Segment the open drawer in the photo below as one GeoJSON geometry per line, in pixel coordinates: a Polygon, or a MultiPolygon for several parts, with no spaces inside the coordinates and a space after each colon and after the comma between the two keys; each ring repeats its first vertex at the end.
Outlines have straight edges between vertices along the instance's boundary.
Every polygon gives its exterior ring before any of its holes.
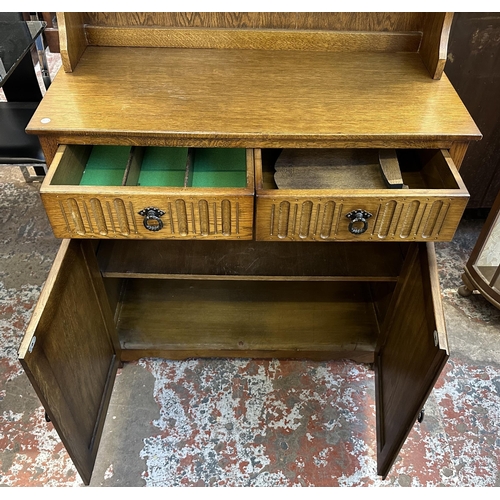
{"type": "Polygon", "coordinates": [[[213,148],[200,149],[155,147],[103,146],[64,145],[59,148],[40,191],[46,211],[56,237],[69,238],[212,239],[251,239],[253,235],[254,178],[254,150],[213,148]]]}
{"type": "Polygon", "coordinates": [[[378,474],[386,476],[449,356],[433,243],[398,243],[390,245],[371,243],[323,245],[245,241],[112,241],[64,240],[41,294],[19,351],[20,361],[85,483],[89,483],[119,360],[125,361],[147,356],[172,358],[207,357],[245,357],[334,359],[346,357],[375,364],[378,459],[378,474]],[[370,254],[372,259],[362,259],[363,254],[370,254]]]}
{"type": "Polygon", "coordinates": [[[469,198],[467,190],[447,150],[415,150],[297,149],[288,150],[256,150],[256,240],[329,241],[333,240],[378,241],[406,240],[413,241],[448,241],[452,239],[469,198]]]}

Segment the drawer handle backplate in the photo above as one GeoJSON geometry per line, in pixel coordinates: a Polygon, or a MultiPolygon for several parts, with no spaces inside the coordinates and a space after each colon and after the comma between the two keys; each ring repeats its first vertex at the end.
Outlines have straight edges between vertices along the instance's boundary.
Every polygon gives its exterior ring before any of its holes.
{"type": "Polygon", "coordinates": [[[371,218],[372,214],[366,211],[361,209],[357,209],[350,212],[345,216],[351,220],[348,227],[349,231],[353,234],[361,234],[365,232],[368,228],[368,224],[367,219],[371,218]]]}
{"type": "Polygon", "coordinates": [[[160,231],[163,227],[163,222],[160,217],[166,213],[158,208],[153,207],[149,207],[140,211],[138,214],[144,217],[143,222],[144,227],[148,230],[153,232],[160,231]]]}

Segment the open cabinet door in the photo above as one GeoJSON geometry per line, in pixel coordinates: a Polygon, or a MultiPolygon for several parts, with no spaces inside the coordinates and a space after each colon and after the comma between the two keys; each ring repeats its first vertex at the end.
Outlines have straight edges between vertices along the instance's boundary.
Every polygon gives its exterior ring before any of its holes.
{"type": "Polygon", "coordinates": [[[19,358],[45,409],[85,484],[89,483],[119,361],[117,341],[113,318],[95,256],[90,242],[79,240],[64,240],[43,289],[19,351],[19,358]]]}
{"type": "Polygon", "coordinates": [[[448,347],[437,272],[434,248],[432,243],[415,244],[408,251],[400,278],[395,289],[390,308],[381,330],[381,334],[375,362],[376,403],[377,423],[377,473],[385,478],[412,428],[449,356],[448,347]]]}

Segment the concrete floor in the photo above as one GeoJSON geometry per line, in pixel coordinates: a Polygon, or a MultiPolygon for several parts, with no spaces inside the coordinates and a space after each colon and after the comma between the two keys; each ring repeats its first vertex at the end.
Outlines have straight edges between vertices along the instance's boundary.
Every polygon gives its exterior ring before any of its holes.
{"type": "MultiPolygon", "coordinates": [[[[374,375],[368,366],[347,361],[316,363],[306,361],[206,360],[172,361],[149,358],[125,365],[118,373],[90,486],[455,486],[500,486],[500,312],[478,294],[464,299],[455,292],[461,284],[460,275],[482,226],[482,220],[463,221],[453,242],[436,245],[451,357],[427,403],[424,423],[415,426],[385,482],[376,475],[374,375]]],[[[84,486],[51,424],[45,422],[44,411],[17,360],[17,349],[60,242],[54,238],[39,198],[39,184],[26,184],[17,167],[0,166],[0,486],[84,486]]]]}

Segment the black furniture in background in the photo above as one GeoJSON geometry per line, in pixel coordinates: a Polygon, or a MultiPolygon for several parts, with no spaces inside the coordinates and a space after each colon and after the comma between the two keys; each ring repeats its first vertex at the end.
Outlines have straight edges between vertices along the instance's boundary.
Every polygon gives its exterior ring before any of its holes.
{"type": "MultiPolygon", "coordinates": [[[[39,53],[43,51],[43,44],[41,36],[46,24],[40,21],[24,21],[21,13],[0,13],[0,84],[7,100],[0,102],[0,164],[19,165],[27,182],[42,179],[46,171],[46,162],[39,141],[36,136],[26,134],[25,129],[28,123],[42,98],[42,93],[35,71],[31,55],[31,48],[35,43],[39,53]],[[30,174],[28,167],[32,167],[35,175],[30,174]]],[[[44,78],[45,87],[50,84],[50,79],[44,78]]]]}

